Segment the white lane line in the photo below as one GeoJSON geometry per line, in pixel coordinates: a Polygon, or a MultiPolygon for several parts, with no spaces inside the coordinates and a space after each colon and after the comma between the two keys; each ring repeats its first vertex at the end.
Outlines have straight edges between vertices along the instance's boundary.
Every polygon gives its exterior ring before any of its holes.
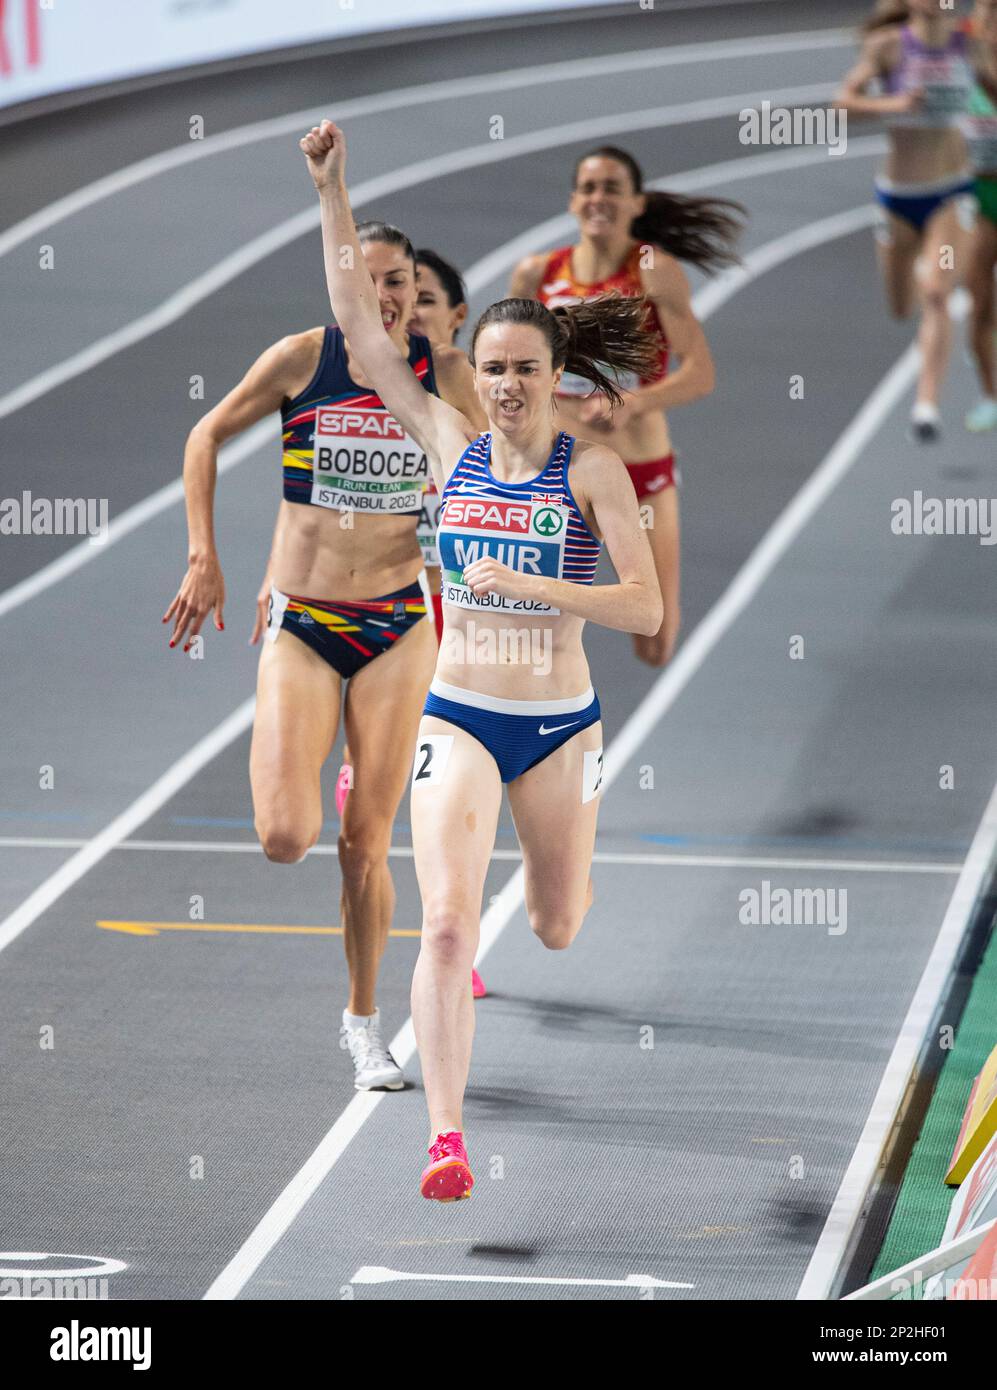
{"type": "Polygon", "coordinates": [[[0,952],[4,949],[117,845],[130,835],[225,748],[251,726],[255,703],[255,697],[247,700],[180,758],[128,807],[54,872],[0,923],[0,952]]]}
{"type": "MultiPolygon", "coordinates": [[[[184,500],[182,477],[178,477],[110,520],[106,534],[99,545],[85,539],[48,564],[0,594],[0,617],[24,604],[46,589],[59,582],[168,508],[184,500]]],[[[218,455],[217,470],[219,477],[280,437],[280,423],[277,417],[263,419],[237,439],[224,445],[218,455]]]]}
{"type": "MultiPolygon", "coordinates": [[[[111,520],[106,537],[99,547],[85,540],[0,595],[0,617],[72,573],[162,511],[182,500],[182,481],[176,479],[111,520]]],[[[745,157],[655,180],[655,187],[668,186],[683,191],[757,177],[826,161],[826,152],[812,148],[745,157]]],[[[574,224],[568,214],[537,225],[478,262],[470,269],[467,281],[470,294],[510,267],[516,260],[543,245],[547,234],[559,235],[574,224]]],[[[278,421],[262,421],[246,435],[222,448],[219,460],[219,473],[248,457],[271,437],[278,437],[278,421]]],[[[880,136],[851,141],[848,153],[866,156],[881,152],[885,145],[880,136]]],[[[693,303],[701,320],[707,318],[711,307],[697,296],[693,303]]],[[[361,205],[365,185],[359,185],[352,195],[355,208],[361,205]]],[[[727,283],[722,275],[715,285],[727,283]]],[[[753,254],[760,255],[765,248],[758,248],[753,254]]],[[[317,225],[318,211],[312,215],[317,225]]]]}
{"type": "MultiPolygon", "coordinates": [[[[828,162],[825,149],[810,146],[770,152],[726,161],[648,181],[647,188],[687,193],[703,189],[722,189],[730,182],[784,172],[828,162]]],[[[576,220],[571,213],[563,213],[535,224],[472,264],[464,275],[469,297],[474,296],[503,278],[520,259],[552,245],[575,230],[576,220]]],[[[849,140],[846,152],[842,159],[875,157],[884,154],[888,144],[882,136],[874,135],[849,140]]],[[[704,302],[697,296],[695,307],[699,318],[710,311],[703,308],[704,302]]],[[[721,284],[722,278],[710,284],[721,284]]]]}
{"type": "Polygon", "coordinates": [[[675,700],[715,646],[750,603],[792,543],[845,476],[886,417],[910,387],[916,376],[919,358],[916,344],[912,344],[884,377],[829,452],[762,539],[719,600],[680,647],[675,657],[621,730],[606,757],[607,777],[614,778],[675,700]]]}
{"type": "Polygon", "coordinates": [[[378,1284],[400,1281],[426,1281],[445,1282],[588,1287],[695,1289],[695,1284],[662,1280],[646,1274],[632,1274],[620,1279],[459,1274],[413,1273],[395,1270],[387,1267],[363,1266],[358,1269],[350,1279],[350,1284],[378,1284]]]}
{"type": "Polygon", "coordinates": [[[894,873],[908,874],[951,875],[960,871],[960,865],[939,862],[925,863],[873,860],[869,861],[782,857],[738,856],[667,854],[650,855],[619,853],[598,853],[593,857],[599,862],[630,864],[653,864],[658,866],[728,868],[759,868],[792,871],[894,873]]]}
{"type": "MultiPolygon", "coordinates": [[[[942,875],[958,875],[963,864],[936,861],[924,863],[883,860],[850,860],[783,857],[711,855],[598,851],[592,856],[595,863],[663,867],[780,869],[789,871],[856,872],[942,875]]],[[[255,841],[201,841],[128,839],[112,847],[117,851],[263,854],[262,847],[255,841]]],[[[80,848],[89,842],[82,838],[0,837],[0,849],[37,849],[80,848]]],[[[491,857],[497,861],[521,862],[520,850],[495,848],[491,857]]],[[[317,844],[308,852],[309,856],[338,856],[338,847],[333,844],[317,844]]],[[[409,859],[414,855],[411,846],[391,846],[388,857],[409,859]]]]}
{"type": "Polygon", "coordinates": [[[775,869],[796,872],[843,872],[951,875],[960,873],[961,865],[936,861],[927,863],[879,860],[847,860],[816,858],[712,855],[619,853],[597,851],[593,857],[595,862],[619,864],[699,868],[720,868],[775,869]]]}
{"type": "Polygon", "coordinates": [[[249,241],[183,286],[150,310],[33,377],[0,397],[0,420],[6,417],[135,344],[175,323],[198,305],[266,257],[280,250],[319,224],[318,208],[309,207],[249,241]]]}
{"type": "MultiPolygon", "coordinates": [[[[800,504],[803,496],[824,498],[852,463],[908,383],[914,370],[916,348],[911,348],[885,378],[817,471],[820,482],[815,490],[812,478],[786,508],[713,609],[697,627],[607,750],[603,786],[607,788],[729,627],[754,592],[819,504],[800,504]],[[691,648],[693,656],[682,659],[691,648]]],[[[235,1299],[286,1231],[386,1094],[370,1092],[349,1102],[299,1173],[288,1184],[204,1294],[206,1300],[235,1299]]],[[[483,913],[476,964],[480,964],[524,899],[524,876],[521,864],[483,913]]],[[[389,1050],[403,1068],[416,1051],[411,1016],[391,1041],[389,1050]]]]}
{"type": "Polygon", "coordinates": [[[245,125],[146,157],[66,195],[0,233],[0,258],[22,243],[68,217],[140,183],[196,161],[266,140],[297,133],[326,115],[334,115],[338,123],[393,110],[408,110],[416,105],[512,90],[522,87],[705,62],[855,46],[855,37],[849,30],[818,30],[635,51],[524,67],[473,77],[441,80],[353,100],[338,106],[331,102],[245,125]]]}
{"type": "Polygon", "coordinates": [[[997,790],[995,786],[961,871],[933,947],[894,1046],[862,1132],[796,1296],[800,1300],[825,1300],[830,1298],[857,1225],[879,1175],[880,1165],[916,1071],[918,1058],[951,981],[966,930],[980,898],[997,867],[997,790]]]}
{"type": "Polygon", "coordinates": [[[877,209],[870,204],[833,215],[775,239],[747,254],[740,266],[731,267],[695,295],[694,306],[700,318],[705,318],[725,303],[745,285],[758,276],[780,264],[790,257],[818,247],[830,240],[851,235],[873,225],[876,219],[877,209]]]}
{"type": "MultiPolygon", "coordinates": [[[[832,94],[834,84],[821,84],[655,107],[542,128],[505,139],[468,146],[407,165],[359,183],[350,195],[354,208],[430,179],[443,177],[468,168],[502,162],[577,141],[601,139],[637,129],[659,129],[732,115],[764,99],[783,106],[832,94]]],[[[30,379],[0,397],[0,419],[5,418],[141,340],[168,327],[260,261],[317,228],[321,222],[318,201],[241,246],[148,311],[30,379]]]]}

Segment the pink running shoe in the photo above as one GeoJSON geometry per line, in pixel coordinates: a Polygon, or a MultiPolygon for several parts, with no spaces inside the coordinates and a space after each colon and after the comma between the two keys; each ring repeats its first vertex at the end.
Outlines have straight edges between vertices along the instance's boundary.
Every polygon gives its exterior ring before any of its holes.
{"type": "Polygon", "coordinates": [[[466,1151],[461,1132],[454,1131],[439,1135],[435,1142],[429,1147],[430,1163],[423,1171],[421,1179],[421,1192],[425,1198],[445,1202],[451,1202],[468,1198],[474,1181],[469,1166],[466,1151]]]}
{"type": "Polygon", "coordinates": [[[335,791],[335,799],[338,815],[342,816],[347,796],[352,784],[352,767],[344,762],[340,769],[335,791]]]}
{"type": "Polygon", "coordinates": [[[487,991],[483,981],[476,969],[472,968],[471,976],[472,978],[472,994],[475,999],[486,997],[487,991]]]}

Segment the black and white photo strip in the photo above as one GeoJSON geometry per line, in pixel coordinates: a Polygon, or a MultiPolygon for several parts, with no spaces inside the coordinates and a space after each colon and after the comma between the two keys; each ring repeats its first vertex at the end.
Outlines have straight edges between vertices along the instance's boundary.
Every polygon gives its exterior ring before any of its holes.
{"type": "Polygon", "coordinates": [[[62,1362],[195,1378],[258,1364],[257,1339],[283,1337],[281,1361],[307,1377],[325,1371],[324,1333],[359,1303],[652,1302],[674,1349],[705,1367],[794,1370],[827,1362],[989,1364],[986,1323],[950,1305],[997,1297],[997,0],[0,0],[0,1296],[21,1375],[62,1362]]]}

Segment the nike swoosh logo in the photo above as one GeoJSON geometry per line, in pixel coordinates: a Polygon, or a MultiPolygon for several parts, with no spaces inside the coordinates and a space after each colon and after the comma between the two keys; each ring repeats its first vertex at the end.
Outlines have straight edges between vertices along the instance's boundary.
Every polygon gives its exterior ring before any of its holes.
{"type": "Polygon", "coordinates": [[[541,735],[548,735],[574,726],[581,721],[572,721],[571,723],[546,729],[542,723],[537,733],[541,735]]]}

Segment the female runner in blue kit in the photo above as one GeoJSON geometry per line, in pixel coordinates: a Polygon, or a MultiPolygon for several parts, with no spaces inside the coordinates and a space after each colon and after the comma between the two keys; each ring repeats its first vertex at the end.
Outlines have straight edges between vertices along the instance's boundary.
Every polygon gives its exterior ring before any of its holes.
{"type": "Polygon", "coordinates": [[[462,1099],[468,1076],[474,1021],[469,975],[478,939],[484,885],[505,783],[524,861],[526,908],[533,931],[550,950],[570,946],[592,901],[590,871],[602,770],[600,705],[592,689],[581,637],[585,619],[625,632],[657,633],[664,612],[650,545],[640,522],[636,495],[620,458],[606,447],[554,432],[551,399],[564,369],[586,377],[618,403],[621,397],[606,372],[649,371],[658,347],[644,329],[646,305],[638,298],[611,297],[551,311],[535,301],[512,299],[490,306],[475,327],[469,352],[477,396],[491,429],[481,436],[462,412],[424,391],[386,333],[359,246],[344,181],[345,143],[341,130],[327,120],[300,141],[320,196],[326,271],[333,311],[367,377],[389,410],[426,452],[442,501],[439,538],[445,623],[441,651],[416,744],[411,813],[415,859],[423,906],[422,941],[412,987],[412,1007],[430,1117],[430,1160],[420,1180],[423,1196],[447,1202],[468,1196],[473,1182],[463,1138],[462,1099]],[[606,544],[620,582],[592,585],[601,544],[606,544]],[[466,661],[468,642],[491,632],[498,659],[466,661]],[[535,651],[538,638],[551,660],[532,664],[521,653],[535,651]]]}
{"type": "Polygon", "coordinates": [[[976,216],[973,177],[960,124],[967,110],[973,82],[970,40],[947,0],[887,0],[867,23],[861,56],[845,78],[834,104],[852,116],[885,116],[889,126],[889,146],[885,168],[875,182],[881,213],[876,235],[879,261],[891,313],[907,319],[920,297],[921,317],[918,339],[922,358],[909,433],[914,441],[928,445],[940,439],[939,397],[951,353],[952,329],[947,297],[967,275],[976,216]]]}

